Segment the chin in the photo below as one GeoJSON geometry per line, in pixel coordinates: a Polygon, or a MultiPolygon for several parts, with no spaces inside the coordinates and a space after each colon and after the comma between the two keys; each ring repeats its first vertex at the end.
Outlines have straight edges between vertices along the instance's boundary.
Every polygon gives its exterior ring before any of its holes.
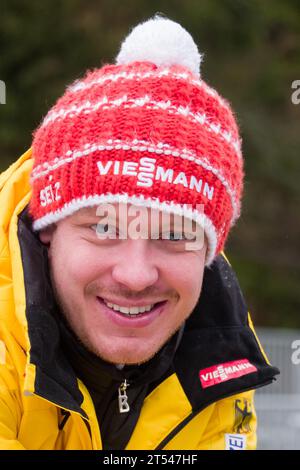
{"type": "Polygon", "coordinates": [[[149,361],[155,354],[141,354],[139,355],[135,353],[130,352],[130,353],[117,354],[113,355],[107,354],[101,354],[100,352],[99,356],[106,361],[115,364],[135,365],[139,365],[149,361]]]}
{"type": "Polygon", "coordinates": [[[101,358],[107,362],[114,364],[139,365],[144,363],[150,360],[155,355],[157,351],[153,352],[154,351],[143,351],[137,352],[136,348],[129,350],[104,351],[97,348],[93,348],[93,352],[101,358]]]}
{"type": "Polygon", "coordinates": [[[96,336],[86,335],[84,338],[81,334],[81,339],[86,348],[88,349],[103,360],[109,363],[116,364],[139,365],[147,362],[153,358],[156,354],[169,339],[170,335],[166,335],[166,337],[161,337],[151,338],[129,337],[120,338],[111,336],[111,337],[96,336]]]}

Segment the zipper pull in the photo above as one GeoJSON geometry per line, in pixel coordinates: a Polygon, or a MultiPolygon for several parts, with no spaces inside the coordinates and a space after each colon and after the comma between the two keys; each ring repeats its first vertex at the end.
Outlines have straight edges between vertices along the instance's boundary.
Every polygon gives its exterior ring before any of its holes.
{"type": "Polygon", "coordinates": [[[130,407],[128,403],[128,397],[126,393],[126,389],[129,387],[129,383],[125,380],[120,386],[118,389],[118,393],[119,411],[121,413],[125,413],[130,411],[130,407]]]}

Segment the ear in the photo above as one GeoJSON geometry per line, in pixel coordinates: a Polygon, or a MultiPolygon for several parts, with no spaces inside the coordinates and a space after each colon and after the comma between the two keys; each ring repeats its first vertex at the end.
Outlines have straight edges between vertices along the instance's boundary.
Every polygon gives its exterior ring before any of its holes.
{"type": "Polygon", "coordinates": [[[52,241],[53,235],[56,229],[56,225],[54,224],[52,224],[52,225],[42,230],[38,233],[39,238],[42,243],[48,246],[50,246],[50,245],[52,241]]]}

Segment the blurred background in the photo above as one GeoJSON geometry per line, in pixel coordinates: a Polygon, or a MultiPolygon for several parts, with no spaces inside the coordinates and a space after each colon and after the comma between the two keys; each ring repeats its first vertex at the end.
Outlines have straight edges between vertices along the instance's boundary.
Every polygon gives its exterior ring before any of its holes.
{"type": "MultiPolygon", "coordinates": [[[[84,75],[85,71],[113,61],[118,52],[121,42],[133,26],[158,12],[182,24],[192,35],[204,57],[202,77],[230,101],[237,116],[242,136],[246,175],[242,215],[227,241],[226,252],[236,272],[254,321],[261,329],[262,341],[266,346],[274,364],[288,371],[284,384],[280,377],[275,391],[283,402],[289,401],[288,393],[294,397],[292,412],[299,410],[298,419],[293,419],[293,433],[300,429],[300,365],[291,363],[292,341],[300,338],[300,252],[299,248],[300,232],[299,204],[300,200],[300,166],[299,162],[300,140],[300,104],[292,103],[293,82],[300,79],[300,4],[298,0],[128,0],[46,0],[41,1],[13,0],[1,0],[0,47],[0,79],[6,84],[6,104],[0,104],[0,172],[15,160],[31,145],[32,133],[50,108],[63,93],[67,85],[84,75]],[[290,387],[285,382],[294,379],[290,387]]],[[[278,445],[300,448],[300,439],[284,443],[277,435],[278,445]]],[[[268,398],[260,404],[265,423],[271,414],[264,407],[269,406],[268,398]]],[[[263,447],[275,446],[274,442],[262,439],[263,447]]],[[[276,427],[270,422],[269,437],[276,427]]],[[[279,430],[284,422],[280,421],[279,430]]]]}

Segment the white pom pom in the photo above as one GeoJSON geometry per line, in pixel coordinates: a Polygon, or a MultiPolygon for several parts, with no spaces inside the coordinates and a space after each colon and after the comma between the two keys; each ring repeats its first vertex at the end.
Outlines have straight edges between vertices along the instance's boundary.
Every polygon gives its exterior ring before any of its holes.
{"type": "Polygon", "coordinates": [[[136,26],[126,38],[122,45],[116,60],[117,65],[126,64],[135,61],[149,61],[159,66],[182,65],[189,69],[200,78],[200,65],[202,57],[192,37],[180,24],[156,15],[154,18],[147,21],[136,26]]]}

